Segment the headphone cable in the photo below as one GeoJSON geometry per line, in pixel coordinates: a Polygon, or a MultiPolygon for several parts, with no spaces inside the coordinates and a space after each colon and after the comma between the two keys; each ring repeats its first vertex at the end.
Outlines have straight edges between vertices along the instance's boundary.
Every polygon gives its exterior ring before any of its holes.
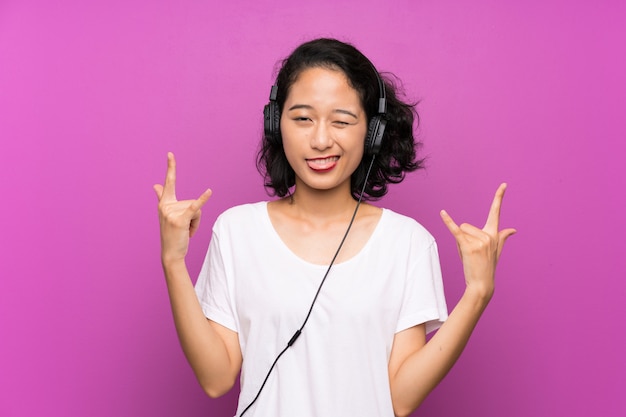
{"type": "Polygon", "coordinates": [[[300,328],[296,331],[282,351],[278,354],[268,371],[256,395],[250,404],[243,410],[239,416],[241,417],[249,410],[259,397],[279,359],[295,342],[301,334],[310,317],[311,313],[323,286],[334,263],[346,239],[354,221],[362,200],[367,183],[376,155],[374,154],[369,165],[363,185],[354,212],[344,235],[318,287],[307,314],[300,328]]]}

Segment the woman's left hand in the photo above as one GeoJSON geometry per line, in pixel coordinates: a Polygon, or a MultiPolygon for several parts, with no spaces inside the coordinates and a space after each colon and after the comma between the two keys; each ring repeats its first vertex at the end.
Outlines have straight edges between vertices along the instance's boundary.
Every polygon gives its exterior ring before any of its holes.
{"type": "Polygon", "coordinates": [[[476,291],[482,296],[488,299],[492,296],[494,288],[495,269],[503,248],[504,244],[508,237],[515,233],[515,229],[510,228],[499,230],[500,211],[503,198],[507,186],[504,182],[498,188],[491,206],[485,226],[481,229],[463,222],[459,227],[443,209],[440,216],[456,240],[460,257],[462,261],[467,288],[476,291]]]}

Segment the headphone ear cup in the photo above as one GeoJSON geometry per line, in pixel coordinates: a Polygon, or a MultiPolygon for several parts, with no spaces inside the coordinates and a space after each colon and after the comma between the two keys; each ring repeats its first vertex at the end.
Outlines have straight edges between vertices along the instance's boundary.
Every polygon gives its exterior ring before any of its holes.
{"type": "Polygon", "coordinates": [[[379,116],[374,116],[370,121],[368,127],[368,132],[365,141],[365,150],[366,154],[375,155],[380,151],[381,146],[384,133],[386,125],[386,120],[379,116]]]}
{"type": "Polygon", "coordinates": [[[278,108],[278,104],[274,101],[270,101],[264,108],[264,132],[266,140],[270,141],[274,143],[281,143],[280,128],[280,112],[278,108]]]}

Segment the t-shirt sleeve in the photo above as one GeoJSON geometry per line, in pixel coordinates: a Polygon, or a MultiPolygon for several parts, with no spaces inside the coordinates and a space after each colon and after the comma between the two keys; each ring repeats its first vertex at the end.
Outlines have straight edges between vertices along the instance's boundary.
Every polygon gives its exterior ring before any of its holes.
{"type": "Polygon", "coordinates": [[[399,332],[413,326],[425,323],[427,333],[438,329],[448,316],[438,252],[436,241],[429,236],[430,243],[425,247],[417,242],[414,235],[411,247],[410,258],[403,297],[401,310],[396,331],[399,332]]]}
{"type": "Polygon", "coordinates": [[[232,289],[232,284],[228,278],[228,272],[224,260],[224,256],[217,233],[214,230],[205,259],[195,286],[195,290],[202,309],[206,317],[238,333],[234,302],[234,295],[232,289]]]}

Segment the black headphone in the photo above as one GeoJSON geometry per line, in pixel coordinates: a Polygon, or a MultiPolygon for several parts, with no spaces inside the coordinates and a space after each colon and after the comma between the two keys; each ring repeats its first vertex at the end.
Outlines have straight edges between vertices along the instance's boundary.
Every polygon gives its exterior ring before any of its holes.
{"type": "MultiPolygon", "coordinates": [[[[376,155],[380,150],[387,122],[386,118],[386,93],[383,81],[382,81],[378,72],[373,65],[371,65],[377,79],[379,86],[378,112],[376,116],[373,116],[368,125],[368,131],[365,140],[365,153],[369,155],[376,155]]],[[[272,85],[270,93],[269,102],[264,108],[264,132],[266,140],[275,143],[281,143],[282,141],[280,130],[280,120],[281,114],[279,106],[276,100],[278,91],[278,85],[272,85]]]]}
{"type": "MultiPolygon", "coordinates": [[[[346,231],[321,281],[301,327],[295,332],[285,347],[278,355],[270,367],[255,397],[244,409],[238,417],[242,417],[253,405],[259,397],[277,363],[284,353],[294,344],[301,334],[310,317],[319,294],[352,226],[363,197],[369,176],[376,156],[380,149],[386,125],[386,94],[384,84],[375,68],[370,63],[378,81],[380,94],[378,104],[378,113],[369,121],[367,135],[365,139],[365,153],[372,156],[363,186],[353,214],[346,231]]],[[[266,140],[275,144],[280,144],[282,140],[280,132],[280,109],[276,100],[278,91],[278,85],[272,85],[269,102],[264,108],[264,132],[266,140]]]]}

